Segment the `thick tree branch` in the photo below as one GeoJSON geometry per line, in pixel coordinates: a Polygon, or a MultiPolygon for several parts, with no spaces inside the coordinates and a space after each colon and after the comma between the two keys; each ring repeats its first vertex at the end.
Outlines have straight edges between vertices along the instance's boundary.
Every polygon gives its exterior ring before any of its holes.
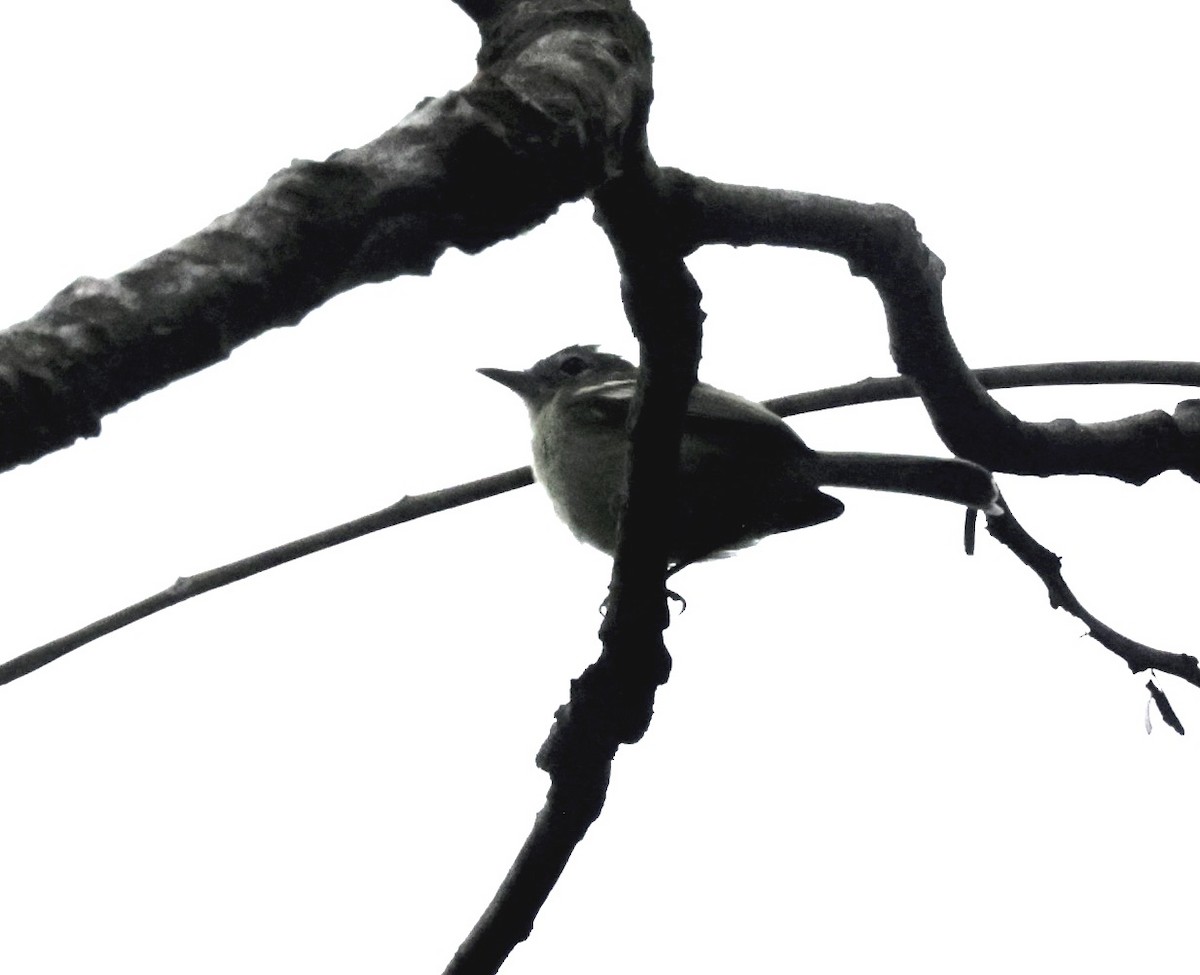
{"type": "Polygon", "coordinates": [[[701,320],[698,289],[666,234],[653,164],[644,156],[644,171],[612,181],[596,194],[597,217],[609,235],[622,270],[622,291],[627,313],[642,348],[642,380],[633,410],[628,497],[620,528],[599,658],[571,683],[570,701],[557,711],[553,727],[537,758],[552,780],[547,799],[531,833],[491,904],[446,971],[457,973],[493,972],[516,944],[531,932],[533,921],[573,851],[603,807],[613,759],[620,744],[639,741],[651,719],[656,688],[667,680],[671,663],[661,634],[668,622],[665,585],[668,552],[665,516],[674,495],[683,414],[699,360],[701,320]]]}
{"type": "Polygon", "coordinates": [[[1040,475],[1082,473],[1108,475],[1139,484],[1166,470],[1178,470],[1200,480],[1200,399],[1180,402],[1173,416],[1158,410],[1114,421],[1084,424],[1066,418],[1046,423],[1024,422],[993,400],[963,361],[948,330],[941,298],[942,263],[923,243],[911,217],[895,206],[866,204],[803,193],[720,184],[672,169],[667,174],[677,215],[676,226],[681,246],[690,250],[705,244],[772,244],[815,249],[845,257],[853,274],[868,277],[881,295],[888,323],[891,352],[900,372],[913,383],[943,441],[957,455],[995,471],[1040,475]]]}
{"type": "Polygon", "coordinates": [[[0,471],[99,432],[100,417],[171,381],[221,360],[236,346],[273,327],[292,324],[334,295],[367,282],[429,272],[446,248],[474,252],[518,234],[619,172],[633,140],[643,131],[651,97],[649,38],[626,0],[532,0],[510,4],[484,21],[478,75],[460,91],[425,101],[393,129],[361,148],[338,152],[324,162],[300,161],[276,175],[252,199],[199,233],[109,280],[82,278],[59,293],[33,318],[0,334],[0,471]]]}

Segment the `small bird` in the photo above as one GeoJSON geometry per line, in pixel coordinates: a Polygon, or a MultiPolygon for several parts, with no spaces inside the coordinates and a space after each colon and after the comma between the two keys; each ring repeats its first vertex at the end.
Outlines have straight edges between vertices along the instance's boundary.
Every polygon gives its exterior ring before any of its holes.
{"type": "MultiPolygon", "coordinates": [[[[679,464],[680,480],[669,545],[672,574],[687,564],[728,554],[770,535],[815,525],[841,515],[844,504],[819,489],[821,485],[860,487],[925,495],[995,512],[998,493],[988,471],[963,460],[878,454],[817,452],[807,446],[784,421],[761,404],[699,382],[691,392],[684,421],[679,464]]],[[[627,428],[638,372],[635,365],[592,344],[564,348],[523,371],[481,367],[478,372],[517,393],[528,407],[533,433],[533,469],[558,513],[577,538],[611,555],[615,553],[618,517],[623,500],[629,439],[627,428]]]]}

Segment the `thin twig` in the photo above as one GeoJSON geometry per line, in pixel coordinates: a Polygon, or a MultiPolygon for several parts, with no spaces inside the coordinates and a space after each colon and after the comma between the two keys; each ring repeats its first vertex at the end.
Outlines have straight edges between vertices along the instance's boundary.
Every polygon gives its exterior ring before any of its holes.
{"type": "Polygon", "coordinates": [[[1195,656],[1158,650],[1128,638],[1103,623],[1083,607],[1063,578],[1060,558],[1032,537],[1015,518],[1007,501],[1002,498],[999,503],[1005,508],[1005,514],[987,516],[987,528],[990,534],[1007,547],[1038,575],[1046,587],[1052,607],[1063,609],[1083,622],[1088,628],[1089,634],[1103,646],[1124,660],[1134,673],[1150,669],[1172,674],[1200,688],[1200,664],[1195,656]]]}
{"type": "MultiPolygon", "coordinates": [[[[974,377],[987,389],[1076,385],[1141,384],[1154,385],[1200,386],[1200,362],[1177,361],[1101,360],[1000,366],[973,370],[974,377]]],[[[764,405],[782,416],[846,406],[917,397],[915,384],[905,376],[867,378],[854,383],[805,392],[764,401],[764,405]]]]}
{"type": "Polygon", "coordinates": [[[532,483],[532,472],[526,467],[494,475],[472,482],[420,495],[408,496],[379,511],[217,568],[179,579],[166,589],[107,617],[20,655],[0,665],[0,685],[13,681],[100,637],[183,601],[282,564],[382,529],[434,513],[509,491],[532,483]]]}

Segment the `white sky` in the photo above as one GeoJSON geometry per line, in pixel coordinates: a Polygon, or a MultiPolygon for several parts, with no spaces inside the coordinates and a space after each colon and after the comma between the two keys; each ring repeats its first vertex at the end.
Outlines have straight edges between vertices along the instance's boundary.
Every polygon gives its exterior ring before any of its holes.
{"type": "MultiPolygon", "coordinates": [[[[905,969],[927,973],[1176,970],[1194,956],[1199,690],[1162,678],[1190,736],[1144,731],[1145,682],[1088,639],[1009,553],[983,535],[974,560],[960,553],[960,513],[936,503],[844,492],[845,517],[677,577],[690,608],[667,632],[676,665],[646,740],[619,753],[607,807],[508,973],[792,969],[839,973],[905,969]]],[[[14,973],[439,972],[487,902],[541,803],[546,781],[532,761],[571,679],[594,657],[607,560],[573,542],[536,489],[523,491],[356,542],[172,609],[0,690],[0,967],[14,973]]],[[[958,343],[972,365],[1082,358],[1196,358],[1194,102],[1198,69],[1182,5],[1013,4],[686,4],[639,2],[656,40],[658,90],[651,139],[658,161],[715,177],[904,205],[949,267],[945,299],[958,343]]],[[[481,364],[519,367],[577,340],[630,351],[612,260],[587,206],[572,206],[524,238],[471,258],[449,254],[431,276],[362,289],[105,420],[103,435],[0,478],[0,647],[7,658],[198,571],[428,490],[525,463],[527,434],[519,402],[472,371],[481,364]]],[[[78,275],[111,275],[236,207],[280,167],[373,139],[421,99],[463,85],[473,74],[474,28],[448,0],[318,6],[216,2],[199,9],[116,1],[23,5],[3,30],[3,321],[22,320],[78,275]]],[[[833,258],[778,251],[717,249],[692,258],[709,311],[704,377],[762,398],[894,371],[874,293],[833,258]]],[[[1097,478],[1000,481],[1026,527],[1062,556],[1077,593],[1104,621],[1147,643],[1195,653],[1196,484],[1169,474],[1140,489],[1097,478]]],[[[818,448],[938,451],[918,406],[893,403],[802,418],[796,426],[818,448]]],[[[1000,399],[1029,419],[1114,417],[1175,403],[1193,392],[1147,388],[1006,393],[1000,399]]]]}

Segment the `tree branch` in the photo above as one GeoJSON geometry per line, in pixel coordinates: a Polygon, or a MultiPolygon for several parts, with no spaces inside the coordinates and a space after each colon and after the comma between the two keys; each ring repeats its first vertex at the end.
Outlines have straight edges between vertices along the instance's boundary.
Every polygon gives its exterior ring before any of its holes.
{"type": "Polygon", "coordinates": [[[669,677],[670,661],[661,633],[669,622],[665,588],[668,551],[665,516],[674,495],[683,415],[699,361],[701,315],[698,289],[668,237],[653,162],[642,153],[642,169],[605,185],[596,195],[597,218],[610,237],[622,271],[622,291],[626,312],[642,348],[641,377],[633,408],[627,501],[621,519],[599,658],[571,683],[570,701],[556,712],[554,725],[536,760],[552,779],[545,804],[532,831],[495,897],[447,969],[447,973],[492,972],[532,929],[533,921],[574,849],[603,808],[612,763],[619,745],[639,741],[651,720],[656,689],[669,677]]]}
{"type": "Polygon", "coordinates": [[[1066,419],[1043,423],[1023,421],[994,401],[963,361],[948,330],[941,298],[942,262],[923,243],[910,215],[892,205],[873,205],[803,193],[721,184],[672,169],[666,173],[677,214],[675,226],[682,247],[689,250],[707,244],[773,244],[814,249],[845,257],[853,274],[867,277],[879,291],[887,318],[891,352],[900,372],[912,382],[944,443],[957,455],[995,471],[1038,475],[1084,473],[1107,475],[1138,484],[1166,470],[1179,470],[1200,481],[1200,399],[1179,403],[1173,416],[1158,410],[1114,421],[1085,424],[1066,419]]]}
{"type": "Polygon", "coordinates": [[[1171,674],[1200,688],[1200,664],[1194,656],[1157,650],[1126,637],[1100,621],[1084,608],[1065,582],[1061,570],[1061,559],[1031,536],[1015,518],[1007,501],[1000,499],[1006,513],[987,516],[987,527],[990,534],[1007,547],[1038,575],[1046,587],[1052,607],[1063,609],[1083,622],[1089,628],[1089,634],[1103,646],[1124,660],[1134,674],[1149,668],[1171,674]]]}
{"type": "MultiPolygon", "coordinates": [[[[977,381],[986,389],[1071,385],[1146,384],[1200,386],[1200,362],[1171,361],[1112,360],[1012,365],[971,370],[977,381]]],[[[916,397],[916,385],[905,376],[868,378],[850,384],[809,391],[764,401],[763,405],[784,417],[812,411],[916,397]]]]}
{"type": "Polygon", "coordinates": [[[35,317],[0,333],[0,471],[98,433],[102,416],[165,384],[224,359],[235,347],[273,327],[291,325],[339,292],[402,274],[427,274],[448,247],[473,253],[542,222],[564,201],[577,199],[620,171],[632,134],[643,132],[650,99],[649,38],[626,0],[540,0],[510,4],[484,22],[478,74],[463,90],[423,102],[397,126],[365,146],[336,153],[324,162],[299,161],[277,174],[251,200],[198,233],[108,280],[81,278],[54,297],[35,317]]]}
{"type": "MultiPolygon", "coordinates": [[[[533,483],[532,469],[525,467],[424,495],[407,497],[380,511],[220,567],[181,579],[167,589],[91,624],[0,664],[0,685],[19,678],[100,637],[192,597],[377,530],[533,483]]],[[[1200,364],[1163,362],[1089,362],[998,367],[979,370],[976,374],[988,388],[1052,385],[1059,383],[1162,383],[1200,386],[1200,364]]],[[[806,392],[764,401],[764,405],[783,417],[847,406],[916,396],[912,383],[903,377],[864,379],[854,383],[806,392]]]]}
{"type": "Polygon", "coordinates": [[[531,469],[526,466],[475,481],[420,495],[408,496],[376,512],[220,567],[179,579],[164,590],[65,636],[56,639],[0,664],[0,685],[16,680],[105,635],[183,601],[313,553],[379,530],[528,485],[533,481],[531,469]]]}

